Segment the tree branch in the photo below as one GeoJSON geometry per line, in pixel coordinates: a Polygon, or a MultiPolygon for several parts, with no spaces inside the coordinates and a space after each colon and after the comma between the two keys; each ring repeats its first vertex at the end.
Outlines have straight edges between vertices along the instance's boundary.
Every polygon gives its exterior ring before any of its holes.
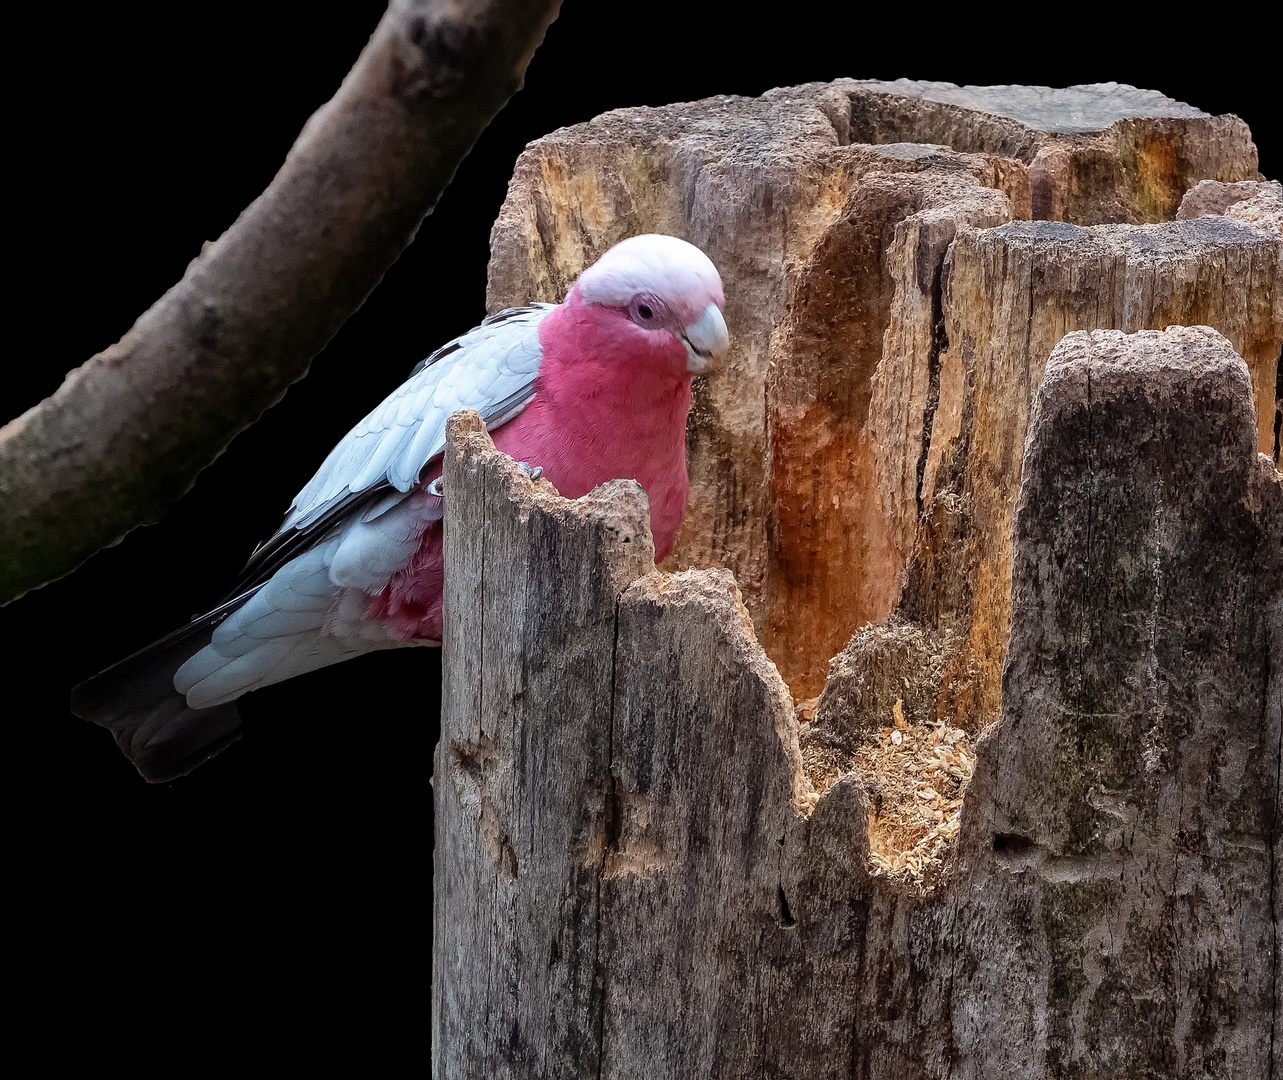
{"type": "Polygon", "coordinates": [[[155,522],[190,488],[198,474],[306,372],[312,359],[368,296],[417,231],[478,135],[521,84],[528,63],[560,6],[560,0],[393,0],[366,48],[334,97],[309,119],[273,182],[120,341],[72,371],[54,394],[0,430],[0,604],[65,574],[136,526],[155,522]]]}

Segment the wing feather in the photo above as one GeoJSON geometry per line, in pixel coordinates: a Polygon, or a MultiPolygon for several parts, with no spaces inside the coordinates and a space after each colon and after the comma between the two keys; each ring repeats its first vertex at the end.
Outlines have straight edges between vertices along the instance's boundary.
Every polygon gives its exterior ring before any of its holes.
{"type": "Polygon", "coordinates": [[[542,355],[538,340],[538,325],[554,306],[542,304],[499,314],[441,349],[340,441],[308,484],[298,493],[284,527],[290,528],[315,520],[318,510],[348,494],[362,491],[385,479],[401,492],[409,489],[429,463],[444,450],[445,423],[451,413],[461,408],[475,408],[487,419],[494,405],[533,385],[542,355]]]}
{"type": "Polygon", "coordinates": [[[369,598],[413,552],[425,528],[441,516],[430,496],[407,497],[427,465],[442,453],[448,413],[462,407],[477,408],[491,429],[511,419],[530,401],[541,358],[537,326],[552,308],[551,304],[505,311],[436,351],[412,371],[409,379],[351,430],[297,497],[283,526],[253,553],[238,583],[217,608],[72,690],[72,705],[75,712],[113,730],[121,747],[148,780],[160,783],[185,774],[237,738],[240,722],[233,700],[247,691],[375,649],[434,643],[391,638],[383,622],[369,618],[369,598]]]}
{"type": "Polygon", "coordinates": [[[338,525],[379,505],[381,513],[397,503],[417,482],[424,471],[444,451],[445,425],[452,411],[475,407],[492,430],[515,417],[530,402],[542,355],[537,328],[555,305],[539,304],[506,310],[486,319],[480,326],[446,344],[414,368],[411,377],[368,414],[335,446],[311,480],[297,495],[280,529],[254,552],[229,598],[266,580],[289,561],[328,537],[338,525]]]}

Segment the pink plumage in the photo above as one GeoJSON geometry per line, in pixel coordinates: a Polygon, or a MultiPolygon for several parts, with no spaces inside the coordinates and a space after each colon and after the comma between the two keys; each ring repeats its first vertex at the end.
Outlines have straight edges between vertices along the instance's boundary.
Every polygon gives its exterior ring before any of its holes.
{"type": "MultiPolygon", "coordinates": [[[[495,447],[517,460],[538,464],[563,497],[578,498],[610,478],[636,479],[648,493],[657,562],[671,552],[683,514],[689,487],[685,448],[685,426],[691,398],[691,374],[685,347],[667,330],[643,332],[621,310],[586,304],[577,287],[538,327],[543,358],[531,403],[518,417],[494,432],[495,447]]],[[[441,640],[441,603],[444,571],[440,522],[427,528],[410,565],[396,574],[371,605],[370,617],[389,620],[403,639],[441,640]]],[[[429,482],[440,473],[439,466],[425,479],[429,482]]]]}
{"type": "Polygon", "coordinates": [[[496,447],[515,458],[540,465],[563,496],[576,499],[610,478],[636,479],[648,492],[657,560],[670,553],[689,493],[684,433],[692,392],[687,350],[668,329],[640,330],[623,311],[585,302],[576,286],[562,305],[545,319],[538,331],[544,354],[531,406],[493,435],[496,447]]]}
{"type": "Polygon", "coordinates": [[[442,631],[442,499],[429,488],[440,472],[445,419],[456,407],[478,408],[487,419],[497,448],[544,473],[565,497],[577,498],[610,479],[636,479],[648,492],[657,559],[671,552],[689,492],[684,442],[692,376],[728,348],[721,280],[711,262],[696,248],[676,238],[650,235],[622,241],[581,275],[562,304],[509,310],[441,349],[343,439],[298,497],[284,525],[250,560],[243,579],[218,609],[77,688],[72,705],[80,715],[108,727],[146,778],[160,781],[188,772],[236,737],[235,698],[251,690],[375,649],[440,642],[442,631]]]}

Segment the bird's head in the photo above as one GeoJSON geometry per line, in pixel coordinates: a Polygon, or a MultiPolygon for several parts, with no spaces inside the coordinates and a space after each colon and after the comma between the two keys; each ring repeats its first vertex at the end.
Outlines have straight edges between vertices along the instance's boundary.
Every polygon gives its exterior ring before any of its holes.
{"type": "Polygon", "coordinates": [[[725,301],[721,279],[711,260],[696,247],[675,237],[657,234],[633,236],[615,245],[578,278],[578,290],[584,302],[618,310],[642,332],[667,332],[685,347],[687,370],[694,373],[705,371],[710,362],[724,354],[730,345],[723,314],[725,301]]]}

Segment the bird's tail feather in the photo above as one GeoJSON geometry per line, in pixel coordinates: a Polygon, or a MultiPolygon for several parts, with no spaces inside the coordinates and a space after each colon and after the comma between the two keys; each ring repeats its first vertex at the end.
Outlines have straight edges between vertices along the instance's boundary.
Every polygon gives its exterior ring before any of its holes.
{"type": "Polygon", "coordinates": [[[164,637],[72,689],[71,712],[112,731],[120,748],[147,781],[160,784],[187,774],[240,738],[241,717],[234,701],[206,709],[192,709],[173,686],[174,673],[186,660],[208,644],[217,625],[248,598],[248,593],[164,637]]]}

